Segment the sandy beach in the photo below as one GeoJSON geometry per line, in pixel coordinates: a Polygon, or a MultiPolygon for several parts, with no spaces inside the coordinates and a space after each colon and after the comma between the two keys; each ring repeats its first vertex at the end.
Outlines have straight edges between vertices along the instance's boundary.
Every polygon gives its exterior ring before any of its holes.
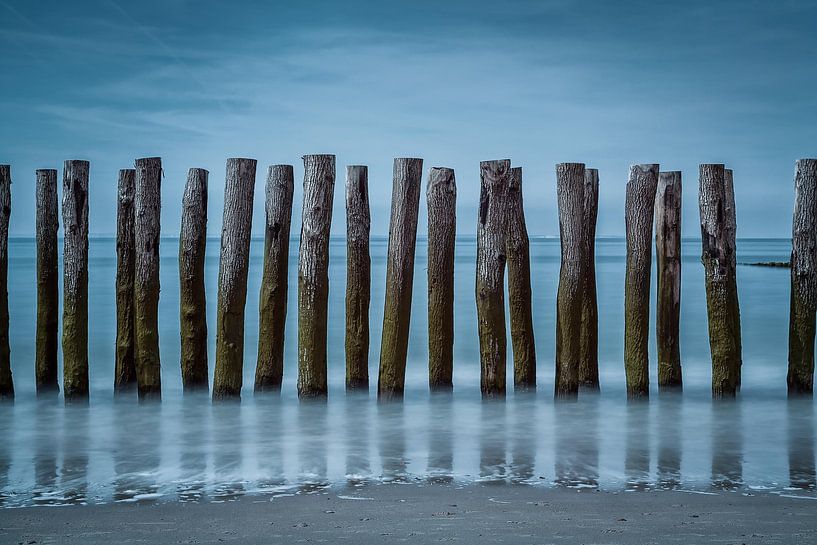
{"type": "Polygon", "coordinates": [[[163,544],[196,543],[354,543],[359,545],[404,542],[412,543],[619,544],[719,543],[724,544],[804,544],[817,542],[816,497],[725,491],[708,492],[682,491],[610,492],[483,484],[451,485],[385,484],[357,488],[335,487],[316,493],[274,497],[244,496],[236,501],[221,503],[124,503],[100,505],[3,509],[0,542],[7,544],[81,544],[140,543],[163,544]]]}

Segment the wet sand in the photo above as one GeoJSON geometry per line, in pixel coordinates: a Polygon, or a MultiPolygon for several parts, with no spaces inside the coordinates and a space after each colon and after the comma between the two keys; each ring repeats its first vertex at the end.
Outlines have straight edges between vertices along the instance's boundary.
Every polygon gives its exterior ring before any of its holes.
{"type": "Polygon", "coordinates": [[[382,544],[399,542],[420,543],[603,544],[704,543],[741,544],[781,543],[791,545],[817,542],[817,501],[813,496],[801,498],[783,495],[726,491],[703,493],[671,491],[610,492],[526,486],[474,484],[462,486],[448,485],[387,484],[354,488],[336,487],[317,493],[273,497],[248,495],[227,503],[123,503],[100,505],[7,509],[0,511],[0,543],[44,544],[177,543],[331,543],[382,544]]]}

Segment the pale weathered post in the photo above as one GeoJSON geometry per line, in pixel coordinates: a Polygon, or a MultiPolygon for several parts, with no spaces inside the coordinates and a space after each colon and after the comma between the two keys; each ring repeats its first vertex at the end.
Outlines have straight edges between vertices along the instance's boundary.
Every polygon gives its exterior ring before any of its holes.
{"type": "Polygon", "coordinates": [[[682,175],[680,171],[671,172],[660,172],[655,205],[655,236],[657,271],[657,306],[656,330],[658,365],[658,381],[659,391],[668,391],[682,388],[682,372],[679,347],[680,335],[681,260],[681,216],[682,194],[682,175]]]}
{"type": "Polygon", "coordinates": [[[817,159],[799,159],[796,164],[794,185],[795,195],[792,236],[791,273],[788,373],[787,378],[789,396],[813,394],[815,323],[815,313],[817,309],[817,159]]]}
{"type": "Polygon", "coordinates": [[[347,233],[346,321],[345,342],[346,370],[346,389],[368,391],[369,316],[371,283],[371,266],[369,245],[370,229],[370,209],[368,195],[368,171],[366,166],[347,166],[345,194],[346,205],[347,233]]]}
{"type": "Polygon", "coordinates": [[[655,164],[631,165],[626,190],[626,202],[625,206],[627,258],[626,263],[625,296],[625,324],[624,359],[627,389],[627,396],[631,399],[649,396],[649,354],[648,347],[649,335],[650,285],[652,237],[655,199],[658,181],[659,166],[655,164]]]}
{"type": "Polygon", "coordinates": [[[429,387],[432,392],[441,391],[451,391],[453,387],[454,298],[454,276],[456,229],[456,185],[454,169],[434,167],[429,172],[426,195],[427,199],[428,229],[428,326],[429,348],[429,387]]]}
{"type": "Polygon", "coordinates": [[[533,324],[529,240],[524,213],[522,179],[522,167],[511,168],[508,186],[508,199],[506,247],[508,274],[508,294],[510,314],[510,325],[514,364],[514,387],[517,392],[531,391],[536,389],[536,357],[533,324]]]}
{"type": "Polygon", "coordinates": [[[558,400],[577,398],[579,386],[579,368],[581,352],[582,306],[582,294],[584,265],[583,260],[585,168],[584,163],[562,163],[556,165],[557,185],[557,201],[559,214],[561,247],[561,263],[557,298],[556,333],[555,396],[558,400]]]}
{"type": "Polygon", "coordinates": [[[8,232],[11,209],[11,182],[10,165],[0,165],[0,399],[14,399],[14,389],[10,362],[9,317],[8,298],[8,232]]]}
{"type": "Polygon", "coordinates": [[[35,379],[37,396],[53,396],[59,392],[58,369],[59,280],[57,239],[59,223],[58,214],[57,169],[38,169],[36,173],[36,230],[37,252],[37,309],[35,379]]]}
{"type": "Polygon", "coordinates": [[[280,390],[283,376],[284,352],[284,341],[287,305],[289,245],[294,184],[293,165],[274,165],[269,167],[265,191],[265,234],[264,261],[259,300],[259,329],[258,352],[254,389],[256,393],[280,390]]]}
{"type": "Polygon", "coordinates": [[[699,189],[699,200],[702,246],[702,262],[704,266],[712,369],[712,393],[714,398],[734,397],[738,389],[737,379],[734,369],[740,365],[740,347],[734,331],[735,325],[739,324],[734,315],[738,313],[730,284],[730,244],[728,240],[728,228],[725,221],[726,199],[725,169],[723,164],[701,164],[700,168],[699,189]]]}
{"type": "Polygon", "coordinates": [[[394,162],[392,195],[383,322],[378,387],[378,398],[384,400],[403,398],[410,321],[417,225],[423,161],[418,158],[396,158],[394,162]]]}
{"type": "Polygon", "coordinates": [[[583,270],[582,279],[582,300],[579,375],[579,387],[589,391],[598,391],[600,387],[599,380],[598,357],[598,312],[595,261],[595,239],[598,208],[599,176],[596,168],[585,168],[584,182],[583,226],[582,255],[583,270]]]}
{"type": "Polygon", "coordinates": [[[253,159],[231,158],[227,160],[218,286],[215,365],[213,392],[213,400],[240,398],[243,383],[244,341],[244,316],[246,300],[254,191],[257,161],[253,159]]]}
{"type": "Polygon", "coordinates": [[[159,269],[159,258],[162,166],[160,157],[136,159],[135,164],[136,175],[134,206],[135,210],[134,225],[136,250],[135,255],[134,298],[135,332],[136,345],[135,362],[139,400],[161,399],[161,370],[159,346],[158,315],[158,306],[160,290],[159,269]]]}
{"type": "Polygon", "coordinates": [[[134,303],[135,257],[136,253],[134,221],[135,169],[123,169],[119,171],[118,184],[116,252],[117,250],[116,299],[117,325],[114,380],[114,393],[124,393],[135,389],[137,385],[135,355],[135,320],[134,303]]]}
{"type": "Polygon", "coordinates": [[[189,169],[182,201],[182,213],[179,243],[180,311],[180,340],[181,344],[180,363],[183,389],[185,393],[208,392],[208,334],[206,314],[205,263],[207,231],[208,171],[200,168],[189,169]]]}
{"type": "Polygon", "coordinates": [[[70,160],[64,162],[62,211],[64,232],[64,246],[63,257],[64,263],[62,340],[63,362],[63,389],[66,402],[79,401],[87,401],[89,393],[88,358],[88,205],[89,161],[70,160]]]}
{"type": "Polygon", "coordinates": [[[737,285],[736,258],[736,210],[733,180],[733,171],[729,169],[724,169],[724,191],[725,196],[724,217],[728,254],[728,280],[730,304],[734,311],[731,315],[732,325],[731,329],[737,349],[737,358],[733,365],[731,370],[738,392],[741,386],[742,348],[739,301],[737,285]]]}
{"type": "Polygon", "coordinates": [[[329,281],[328,276],[329,242],[335,181],[335,155],[305,155],[304,168],[302,223],[299,253],[298,276],[298,393],[300,398],[326,397],[327,393],[327,332],[329,281]]]}
{"type": "Polygon", "coordinates": [[[510,159],[480,162],[480,200],[477,229],[477,256],[475,289],[480,349],[481,377],[480,383],[483,398],[503,397],[506,393],[506,348],[507,344],[505,319],[504,278],[506,259],[506,244],[508,213],[508,196],[511,172],[510,159]]]}

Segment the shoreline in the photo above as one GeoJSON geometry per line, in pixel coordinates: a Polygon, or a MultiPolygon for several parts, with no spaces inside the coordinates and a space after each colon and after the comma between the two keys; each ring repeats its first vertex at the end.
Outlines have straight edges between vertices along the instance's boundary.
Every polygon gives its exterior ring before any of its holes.
{"type": "Polygon", "coordinates": [[[652,543],[735,543],[748,545],[775,542],[797,545],[817,542],[816,497],[733,491],[708,492],[675,490],[621,492],[475,483],[466,485],[448,484],[388,484],[362,487],[348,486],[332,487],[316,493],[270,496],[244,496],[228,502],[119,503],[96,505],[2,509],[0,543],[108,544],[113,543],[283,543],[308,542],[374,544],[400,542],[423,543],[456,542],[473,544],[492,543],[601,543],[634,545],[652,543]]]}

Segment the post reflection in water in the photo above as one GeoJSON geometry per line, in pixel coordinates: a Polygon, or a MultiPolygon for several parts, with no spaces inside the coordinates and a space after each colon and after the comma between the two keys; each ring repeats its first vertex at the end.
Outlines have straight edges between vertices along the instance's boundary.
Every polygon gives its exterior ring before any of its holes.
{"type": "MultiPolygon", "coordinates": [[[[34,434],[34,479],[33,502],[38,505],[52,505],[61,503],[60,498],[54,498],[58,474],[57,459],[58,449],[54,439],[59,428],[60,413],[56,408],[57,398],[41,400],[35,404],[33,428],[34,434]]],[[[3,469],[2,452],[0,450],[0,471],[2,475],[0,479],[5,478],[6,473],[3,469]]],[[[0,449],[7,448],[8,442],[4,440],[0,449]]]]}
{"type": "Polygon", "coordinates": [[[510,475],[512,483],[530,483],[534,478],[537,439],[538,435],[535,424],[537,409],[534,396],[527,394],[516,394],[514,401],[514,405],[512,430],[510,475]]]}
{"type": "Polygon", "coordinates": [[[259,486],[261,490],[273,490],[285,484],[284,457],[283,446],[288,440],[284,424],[283,415],[284,404],[279,393],[267,393],[257,393],[254,398],[255,408],[255,457],[257,461],[259,477],[259,486]]]}
{"type": "Polygon", "coordinates": [[[205,395],[197,395],[185,394],[182,400],[180,412],[181,430],[179,434],[180,468],[181,477],[177,486],[177,493],[180,501],[193,502],[202,500],[206,495],[207,447],[210,442],[209,434],[210,414],[210,408],[205,395]]]}
{"type": "Polygon", "coordinates": [[[787,407],[788,450],[789,468],[789,481],[791,487],[807,490],[813,490],[817,484],[817,478],[815,474],[815,440],[813,404],[811,399],[793,398],[788,400],[787,407]]]}
{"type": "MultiPolygon", "coordinates": [[[[159,484],[157,480],[160,463],[159,446],[162,442],[161,425],[161,404],[154,402],[137,404],[135,396],[128,396],[113,403],[111,424],[113,435],[113,457],[116,476],[113,496],[115,501],[151,501],[157,499],[159,484]]],[[[80,450],[87,453],[86,445],[80,450]]],[[[64,443],[64,449],[68,449],[68,445],[64,443]]]]}
{"type": "Polygon", "coordinates": [[[645,490],[650,488],[650,445],[649,440],[650,404],[644,400],[627,401],[626,410],[626,428],[625,469],[626,489],[631,490],[645,490]]]}
{"type": "Polygon", "coordinates": [[[683,435],[681,424],[681,400],[680,393],[670,392],[662,392],[658,399],[658,458],[657,462],[658,480],[658,486],[668,489],[678,488],[681,483],[681,470],[683,435]]]}
{"type": "Polygon", "coordinates": [[[322,488],[327,486],[327,447],[326,443],[327,429],[327,399],[316,398],[318,399],[304,399],[297,403],[297,424],[298,458],[299,468],[298,483],[303,491],[310,491],[322,488]]]}
{"type": "Polygon", "coordinates": [[[402,402],[386,401],[377,404],[379,440],[379,450],[381,462],[382,478],[383,482],[403,482],[407,480],[407,465],[405,457],[405,430],[404,407],[402,402]]]}
{"type": "Polygon", "coordinates": [[[716,488],[730,490],[740,487],[743,483],[743,440],[741,404],[733,400],[714,400],[712,406],[711,431],[712,441],[712,472],[711,485],[716,488]]]}
{"type": "Polygon", "coordinates": [[[591,393],[576,402],[557,402],[554,407],[555,423],[555,483],[559,486],[574,488],[594,488],[598,486],[599,475],[598,471],[599,463],[598,434],[599,398],[591,393]]]}
{"type": "Polygon", "coordinates": [[[507,460],[506,451],[507,440],[506,407],[506,399],[501,399],[483,401],[480,407],[481,420],[480,431],[480,480],[490,483],[502,483],[507,476],[506,471],[507,460]]]}
{"type": "Polygon", "coordinates": [[[64,492],[64,502],[70,504],[87,504],[87,495],[88,483],[87,476],[89,460],[87,447],[90,439],[89,428],[89,417],[90,409],[88,405],[78,403],[65,406],[64,421],[62,429],[63,457],[60,484],[64,492]]]}
{"type": "Polygon", "coordinates": [[[453,441],[452,437],[454,430],[452,405],[453,401],[452,396],[449,392],[440,392],[431,394],[430,403],[431,407],[428,413],[429,446],[428,451],[427,477],[430,482],[439,483],[448,483],[453,481],[453,441]]]}
{"type": "Polygon", "coordinates": [[[232,500],[244,494],[243,450],[244,438],[243,415],[243,405],[232,400],[224,400],[212,405],[213,424],[212,434],[219,439],[214,450],[214,469],[217,482],[221,483],[213,492],[213,497],[223,501],[232,500]]]}
{"type": "Polygon", "coordinates": [[[347,482],[351,484],[357,484],[367,481],[371,474],[371,470],[369,450],[369,432],[371,424],[370,412],[370,405],[367,395],[351,391],[345,398],[344,424],[346,444],[346,465],[345,474],[347,482]]]}

